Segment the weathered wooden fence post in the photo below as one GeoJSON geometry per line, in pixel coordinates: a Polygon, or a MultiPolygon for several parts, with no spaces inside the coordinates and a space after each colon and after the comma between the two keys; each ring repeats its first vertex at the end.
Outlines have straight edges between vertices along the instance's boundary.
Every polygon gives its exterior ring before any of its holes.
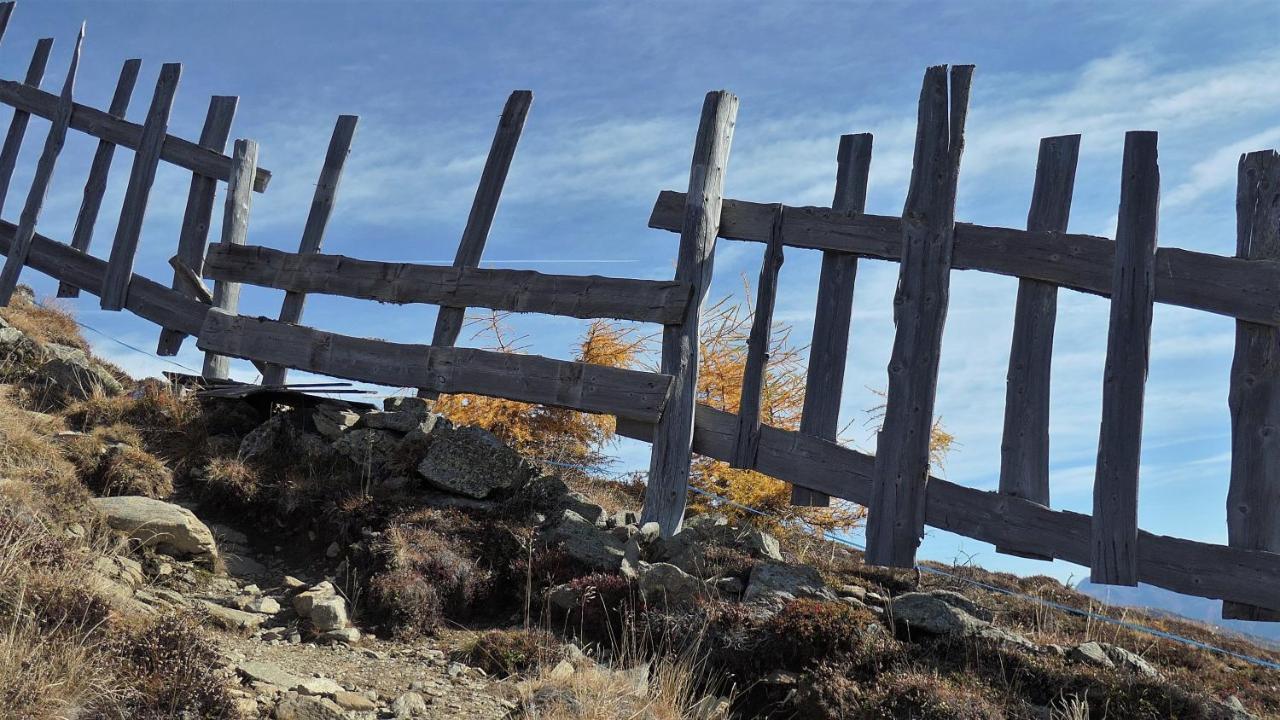
{"type": "MultiPolygon", "coordinates": [[[[30,117],[30,112],[15,108],[3,145],[0,149],[0,212],[3,209],[30,117]]],[[[54,38],[43,38],[38,40],[24,80],[25,85],[36,88],[40,86],[54,42],[54,38]]]]}
{"type": "MultiPolygon", "coordinates": [[[[1232,424],[1232,463],[1227,505],[1228,537],[1229,546],[1280,553],[1280,329],[1238,320],[1235,353],[1231,372],[1229,402],[1232,424]]],[[[1243,155],[1239,161],[1237,199],[1237,256],[1251,260],[1280,261],[1280,153],[1269,150],[1243,155]]],[[[1223,607],[1223,618],[1280,621],[1280,609],[1270,609],[1227,601],[1223,607]]]]}
{"type": "MultiPolygon", "coordinates": [[[[1029,279],[1019,279],[1008,371],[999,488],[1003,494],[1020,497],[1048,506],[1050,502],[1049,479],[1049,422],[1051,365],[1057,304],[1057,285],[1029,279]]],[[[1080,136],[1072,135],[1041,139],[1027,230],[1066,233],[1072,199],[1080,136]]],[[[1041,559],[1046,557],[997,548],[997,552],[1041,559]]]]}
{"type": "Polygon", "coordinates": [[[1137,512],[1143,404],[1147,374],[1155,281],[1155,257],[1159,203],[1159,176],[1156,132],[1133,131],[1126,133],[1116,241],[1107,354],[1103,388],[1102,417],[1093,500],[1091,578],[1094,583],[1137,585],[1137,512]]]}
{"type": "MultiPolygon", "coordinates": [[[[848,349],[852,307],[858,259],[855,254],[830,251],[823,251],[814,323],[810,348],[800,429],[802,433],[835,442],[839,431],[839,415],[848,349]]],[[[870,133],[842,135],[839,146],[837,182],[832,210],[861,214],[865,210],[873,137],[870,133]]],[[[830,497],[823,493],[792,485],[791,505],[822,507],[830,505],[830,497]]]]}
{"type": "MultiPolygon", "coordinates": [[[[237,139],[234,146],[232,172],[228,184],[221,235],[221,243],[241,245],[246,244],[248,219],[252,198],[252,188],[257,166],[258,145],[254,140],[237,139]]],[[[233,313],[237,311],[241,285],[234,282],[216,282],[213,291],[213,307],[233,313]]],[[[204,360],[203,376],[212,379],[226,379],[229,374],[229,357],[208,352],[204,360]]]]}
{"type": "Polygon", "coordinates": [[[695,143],[681,231],[675,280],[691,283],[693,294],[681,323],[663,327],[661,371],[674,377],[665,409],[654,430],[648,483],[643,512],[643,521],[657,521],[665,538],[680,530],[687,500],[698,373],[701,306],[710,284],[723,198],[723,184],[736,118],[739,98],[726,91],[714,91],[706,96],[695,143]]]}
{"type": "Polygon", "coordinates": [[[883,424],[878,436],[873,494],[868,516],[866,561],[873,564],[911,568],[923,532],[926,492],[930,459],[930,442],[941,342],[946,316],[954,234],[954,216],[959,167],[973,66],[953,66],[949,91],[947,66],[934,66],[927,71],[921,92],[912,177],[902,219],[903,235],[900,277],[894,300],[896,334],[888,370],[889,383],[883,424]]]}
{"type": "MultiPolygon", "coordinates": [[[[320,252],[328,222],[331,216],[340,180],[353,140],[359,117],[352,115],[341,115],[336,122],[317,183],[312,203],[299,245],[299,254],[314,254],[320,252]]],[[[299,292],[287,292],[283,301],[279,317],[282,322],[300,323],[307,294],[299,292]]],[[[279,365],[269,364],[263,375],[263,385],[283,385],[287,378],[287,368],[279,365]]]]}
{"type": "Polygon", "coordinates": [[[757,300],[748,342],[748,351],[741,384],[737,433],[732,467],[742,469],[754,469],[758,452],[761,428],[760,414],[771,346],[772,321],[776,299],[778,275],[784,260],[782,240],[784,217],[784,207],[780,204],[776,208],[773,226],[762,264],[757,287],[757,300]]]}

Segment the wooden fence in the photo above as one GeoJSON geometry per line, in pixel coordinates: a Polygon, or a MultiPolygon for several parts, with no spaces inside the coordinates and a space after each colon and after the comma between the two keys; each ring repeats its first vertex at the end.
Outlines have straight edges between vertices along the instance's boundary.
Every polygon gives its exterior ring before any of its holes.
{"type": "MultiPolygon", "coordinates": [[[[15,110],[0,156],[0,208],[31,116],[51,123],[18,224],[0,220],[0,250],[7,258],[0,280],[0,301],[7,302],[24,265],[60,280],[59,295],[95,294],[105,309],[126,309],[162,327],[158,353],[173,355],[188,335],[207,353],[206,375],[225,378],[229,356],[257,363],[267,384],[283,384],[288,368],[436,394],[475,393],[617,416],[621,433],[654,444],[644,514],[669,535],[681,528],[693,451],[792,483],[796,505],[826,505],[833,496],[869,507],[867,562],[909,568],[926,524],[994,544],[1001,552],[1088,565],[1097,583],[1152,585],[1226,601],[1224,617],[1280,620],[1280,323],[1280,157],[1273,151],[1249,153],[1240,162],[1236,257],[1156,247],[1159,185],[1156,133],[1127,133],[1116,240],[1066,232],[1080,137],[1043,139],[1026,230],[957,223],[954,211],[973,67],[930,67],[921,89],[913,172],[902,216],[878,216],[864,212],[873,137],[866,133],[841,138],[832,208],[795,207],[722,198],[738,100],[728,92],[711,92],[704,103],[686,192],[660,192],[648,224],[680,235],[676,272],[670,282],[478,268],[533,94],[513,92],[505,108],[452,266],[375,262],[322,253],[323,241],[358,118],[338,117],[297,253],[246,244],[253,191],[265,191],[271,174],[257,165],[257,144],[237,139],[232,155],[224,155],[237,99],[214,96],[198,144],[167,134],[181,66],[164,65],[143,125],[124,120],[141,61],[126,61],[108,112],[73,101],[79,39],[59,96],[39,88],[53,41],[39,41],[24,83],[0,79],[0,100],[15,110]],[[1152,309],[1157,301],[1235,317],[1239,326],[1229,399],[1233,439],[1226,546],[1155,535],[1137,528],[1138,461],[1152,309]],[[979,491],[930,476],[928,450],[950,273],[960,268],[1019,277],[998,492],[979,491]],[[1048,465],[1049,381],[1057,291],[1063,287],[1111,298],[1111,310],[1093,515],[1051,509],[1048,465]],[[454,347],[466,307],[662,324],[662,367],[655,373],[454,347]],[[860,257],[900,263],[885,418],[874,457],[837,444],[836,433],[856,272],[860,257]],[[719,239],[766,242],[738,415],[697,403],[698,326],[719,239]],[[762,423],[759,410],[779,268],[788,248],[823,252],[801,430],[785,431],[762,423]],[[394,303],[429,303],[441,307],[431,344],[406,344],[339,335],[301,325],[306,296],[313,292],[394,303]],[[169,284],[133,274],[133,263],[157,166],[162,160],[193,172],[169,284]],[[35,232],[41,208],[67,131],[85,132],[99,139],[71,242],[65,244],[35,232]],[[116,146],[135,151],[129,184],[107,262],[88,254],[116,146]],[[243,282],[285,292],[278,319],[244,317],[236,311],[243,282]],[[218,184],[227,182],[221,243],[207,244],[218,184]]],[[[0,38],[14,9],[0,2],[0,38]]]]}

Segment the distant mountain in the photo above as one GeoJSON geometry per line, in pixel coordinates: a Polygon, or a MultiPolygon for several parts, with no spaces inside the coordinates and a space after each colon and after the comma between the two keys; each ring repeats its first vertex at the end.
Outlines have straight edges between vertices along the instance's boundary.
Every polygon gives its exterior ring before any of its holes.
{"type": "Polygon", "coordinates": [[[1222,601],[1186,595],[1149,585],[1141,584],[1136,587],[1097,585],[1086,579],[1076,586],[1076,590],[1113,605],[1143,608],[1172,614],[1224,628],[1262,640],[1271,645],[1280,645],[1280,623],[1225,620],[1221,618],[1222,601]]]}

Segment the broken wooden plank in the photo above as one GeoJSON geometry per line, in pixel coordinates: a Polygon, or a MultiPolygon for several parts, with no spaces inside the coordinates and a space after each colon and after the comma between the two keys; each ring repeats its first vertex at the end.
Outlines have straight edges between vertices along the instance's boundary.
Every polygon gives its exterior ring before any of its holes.
{"type": "MultiPolygon", "coordinates": [[[[221,231],[221,245],[243,245],[247,242],[247,228],[252,199],[252,182],[257,164],[258,146],[254,140],[239,139],[235,142],[233,156],[233,172],[228,185],[221,231]]],[[[213,290],[213,307],[235,314],[238,309],[241,286],[239,282],[215,282],[213,290]]],[[[202,374],[207,378],[222,379],[229,377],[229,357],[206,352],[202,374]]]]}
{"type": "MultiPolygon", "coordinates": [[[[193,172],[179,235],[177,256],[185,266],[199,275],[208,241],[218,182],[215,178],[193,172]]],[[[238,104],[238,96],[212,96],[200,137],[200,146],[221,154],[225,149],[238,104]]],[[[157,354],[161,356],[172,356],[177,354],[186,335],[162,328],[157,347],[157,354]]],[[[176,269],[171,287],[178,291],[186,286],[176,269]]]]}
{"type": "MultiPolygon", "coordinates": [[[[115,118],[108,113],[76,102],[71,118],[70,128],[136,151],[144,140],[144,126],[122,119],[115,118]]],[[[225,181],[229,179],[231,170],[231,157],[202,148],[197,144],[173,135],[165,135],[160,150],[160,157],[165,161],[191,171],[225,181]]],[[[32,115],[50,118],[56,113],[57,96],[33,87],[7,80],[0,80],[0,102],[32,115]]],[[[267,169],[259,168],[255,176],[254,187],[255,192],[264,192],[272,175],[267,169]]]]}
{"type": "MultiPolygon", "coordinates": [[[[852,306],[857,267],[857,255],[833,251],[823,251],[813,330],[811,340],[800,429],[803,433],[834,441],[839,431],[839,415],[848,349],[852,306]]],[[[865,209],[873,135],[865,133],[842,136],[837,157],[838,168],[833,210],[849,213],[862,213],[865,209]]],[[[826,507],[830,504],[829,496],[798,486],[791,486],[791,504],[795,506],[826,507]]]]}
{"type": "Polygon", "coordinates": [[[472,393],[653,422],[661,414],[672,378],[666,375],[553,359],[541,356],[391,342],[345,336],[263,318],[248,318],[212,308],[198,337],[198,346],[207,352],[268,362],[323,375],[396,387],[422,387],[441,393],[472,393]]]}
{"type": "MultiPolygon", "coordinates": [[[[1022,278],[1018,288],[1007,380],[999,485],[1001,492],[1045,505],[1050,505],[1049,472],[1049,422],[1051,365],[1057,305],[1057,285],[1022,278]]],[[[1068,223],[1079,150],[1079,134],[1041,139],[1027,230],[1065,233],[1068,223]]],[[[1017,554],[998,547],[998,552],[1017,554]]]]}
{"type": "Polygon", "coordinates": [[[694,412],[696,405],[701,307],[711,282],[715,244],[719,223],[724,180],[739,102],[737,96],[725,91],[707,93],[702,110],[691,163],[688,196],[680,238],[675,279],[692,287],[691,298],[679,324],[667,325],[663,330],[661,371],[673,377],[671,400],[655,431],[642,518],[643,522],[658,522],[662,537],[668,537],[680,531],[687,500],[694,412]]]}
{"type": "Polygon", "coordinates": [[[210,247],[204,265],[204,277],[273,288],[299,294],[318,293],[400,304],[417,303],[483,307],[503,311],[540,313],[579,318],[606,318],[663,323],[678,322],[690,300],[691,285],[675,281],[653,281],[597,276],[548,275],[533,271],[422,265],[358,260],[339,255],[290,253],[260,246],[235,246],[218,244],[210,247]]]}
{"type": "MultiPolygon", "coordinates": [[[[340,115],[336,122],[317,183],[312,203],[299,245],[299,254],[312,254],[320,252],[328,222],[332,213],[341,176],[350,151],[359,118],[353,115],[340,115]]],[[[301,323],[306,296],[304,292],[288,291],[283,301],[279,317],[282,322],[301,323]]],[[[264,371],[263,384],[284,384],[287,378],[287,367],[271,365],[264,371]]]]}
{"type": "MultiPolygon", "coordinates": [[[[17,162],[22,143],[29,123],[31,113],[16,106],[2,147],[0,147],[0,211],[2,211],[17,162]]],[[[53,44],[53,38],[41,38],[37,43],[24,80],[25,85],[37,89],[42,81],[53,44]]],[[[57,110],[57,96],[50,96],[54,101],[49,117],[53,117],[57,110]]]]}
{"type": "Polygon", "coordinates": [[[952,67],[949,92],[947,66],[934,66],[927,70],[921,93],[912,179],[903,213],[903,254],[893,310],[897,329],[888,370],[888,387],[883,422],[878,434],[874,492],[867,513],[867,563],[912,568],[923,531],[938,366],[947,308],[956,192],[972,66],[952,67]]]}
{"type": "Polygon", "coordinates": [[[199,274],[183,262],[181,258],[175,255],[169,259],[170,266],[174,269],[178,284],[183,287],[173,288],[175,291],[180,290],[204,304],[213,305],[214,297],[212,293],[204,284],[199,274]]]}
{"type": "MultiPolygon", "coordinates": [[[[1042,232],[956,222],[952,270],[975,270],[1038,280],[1105,297],[1110,295],[1115,243],[1108,238],[1081,234],[1042,232]]],[[[1174,248],[1156,249],[1156,302],[1197,309],[1266,325],[1280,326],[1280,264],[1250,263],[1243,259],[1174,248]]],[[[867,214],[851,215],[826,208],[786,206],[787,220],[783,230],[785,246],[839,251],[893,261],[901,260],[901,219],[867,214]]],[[[768,242],[773,204],[725,199],[720,236],[727,239],[768,242]]],[[[649,222],[650,227],[678,232],[685,194],[666,190],[659,195],[649,222]]]]}
{"type": "MultiPolygon", "coordinates": [[[[1280,436],[1275,429],[1280,426],[1280,329],[1245,322],[1237,322],[1236,345],[1230,379],[1229,405],[1232,423],[1232,461],[1227,503],[1228,544],[1236,548],[1280,552],[1280,436]]],[[[1237,257],[1253,261],[1280,261],[1280,153],[1269,150],[1242,155],[1238,168],[1237,207],[1237,257]]],[[[1280,609],[1226,602],[1221,617],[1230,619],[1280,621],[1280,609]]]]}
{"type": "Polygon", "coordinates": [[[757,287],[757,300],[748,341],[748,349],[741,386],[739,408],[739,424],[734,455],[730,465],[735,468],[749,468],[753,466],[758,448],[761,423],[760,413],[770,354],[772,322],[776,298],[778,275],[784,260],[781,238],[783,207],[778,205],[774,239],[768,244],[762,264],[757,287]]]}
{"type": "Polygon", "coordinates": [[[166,136],[168,121],[181,72],[181,64],[167,63],[161,68],[138,150],[135,156],[110,256],[109,266],[100,295],[100,307],[105,310],[120,310],[125,304],[150,192],[160,158],[160,147],[166,136]]]}
{"type": "MultiPolygon", "coordinates": [[[[83,252],[88,252],[106,188],[109,171],[114,156],[115,144],[101,139],[97,147],[84,188],[82,201],[72,233],[71,246],[83,252]]],[[[141,68],[141,59],[128,59],[123,64],[109,109],[111,117],[124,118],[141,68]]],[[[79,296],[80,288],[60,282],[57,292],[58,298],[74,298],[79,296]]]]}
{"type": "Polygon", "coordinates": [[[19,227],[0,274],[0,306],[8,306],[26,260],[41,210],[45,201],[58,157],[64,145],[71,109],[75,81],[86,26],[82,23],[68,67],[61,93],[58,111],[50,125],[43,148],[35,169],[30,189],[20,217],[19,227]]]}
{"type": "Polygon", "coordinates": [[[1102,414],[1093,498],[1091,581],[1104,584],[1136,585],[1139,579],[1137,510],[1143,406],[1148,365],[1154,290],[1154,261],[1159,211],[1159,176],[1156,132],[1134,131],[1126,132],[1106,364],[1104,376],[1102,414]]]}
{"type": "MultiPolygon", "coordinates": [[[[959,485],[931,476],[925,511],[927,525],[999,546],[1014,548],[1023,553],[1047,556],[1086,566],[1090,557],[1090,517],[1076,512],[1056,511],[1028,500],[959,485]]],[[[1139,581],[1186,594],[1243,602],[1280,609],[1280,553],[1238,548],[1139,532],[1139,581]]],[[[871,500],[875,457],[822,439],[764,425],[755,470],[777,479],[867,506],[871,500]]],[[[700,404],[697,409],[693,450],[699,454],[726,462],[732,457],[738,422],[734,415],[700,404]]],[[[621,436],[652,442],[653,424],[620,418],[616,429],[621,436]]]]}

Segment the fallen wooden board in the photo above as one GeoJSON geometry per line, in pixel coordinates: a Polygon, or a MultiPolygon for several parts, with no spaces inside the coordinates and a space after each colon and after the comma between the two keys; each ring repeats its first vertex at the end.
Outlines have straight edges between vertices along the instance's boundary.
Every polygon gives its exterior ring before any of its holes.
{"type": "MultiPolygon", "coordinates": [[[[985,226],[956,222],[952,268],[975,270],[1042,281],[1106,297],[1110,297],[1115,249],[1113,240],[1097,236],[985,226]]],[[[1207,311],[1261,324],[1280,327],[1280,264],[1253,262],[1238,258],[1171,248],[1157,248],[1155,302],[1207,311]]],[[[867,257],[896,261],[901,259],[901,218],[866,214],[856,215],[824,208],[787,206],[783,233],[785,246],[848,252],[867,257]]],[[[725,199],[719,233],[722,238],[767,243],[775,204],[725,199]]],[[[649,226],[678,233],[683,216],[684,192],[661,191],[649,220],[649,226]]]]}
{"type": "Polygon", "coordinates": [[[204,265],[204,276],[221,281],[231,281],[301,293],[320,293],[393,303],[427,303],[453,307],[481,307],[514,312],[531,312],[582,318],[611,318],[668,324],[679,322],[692,294],[690,284],[674,281],[652,281],[596,276],[549,275],[531,271],[377,262],[319,253],[291,253],[259,246],[239,246],[223,243],[209,246],[204,265]]]}
{"type": "Polygon", "coordinates": [[[398,343],[340,335],[263,318],[251,318],[210,309],[196,345],[207,352],[277,364],[317,374],[395,387],[423,388],[440,393],[471,393],[653,422],[661,415],[671,382],[671,376],[528,355],[504,353],[474,349],[398,343]]]}
{"type": "MultiPolygon", "coordinates": [[[[1085,566],[1090,562],[1090,516],[1078,513],[1053,510],[1030,501],[966,487],[931,476],[926,497],[926,524],[1004,548],[1048,556],[1085,566]]],[[[1138,546],[1139,581],[1195,596],[1226,599],[1280,609],[1280,554],[1263,551],[1239,549],[1140,531],[1138,546]]],[[[764,425],[755,470],[775,478],[863,505],[870,501],[875,457],[825,440],[764,425]]],[[[693,450],[699,454],[727,462],[732,456],[738,423],[737,416],[699,404],[696,414],[693,450]]],[[[651,424],[620,419],[617,428],[618,434],[647,442],[653,437],[651,424]]]]}

